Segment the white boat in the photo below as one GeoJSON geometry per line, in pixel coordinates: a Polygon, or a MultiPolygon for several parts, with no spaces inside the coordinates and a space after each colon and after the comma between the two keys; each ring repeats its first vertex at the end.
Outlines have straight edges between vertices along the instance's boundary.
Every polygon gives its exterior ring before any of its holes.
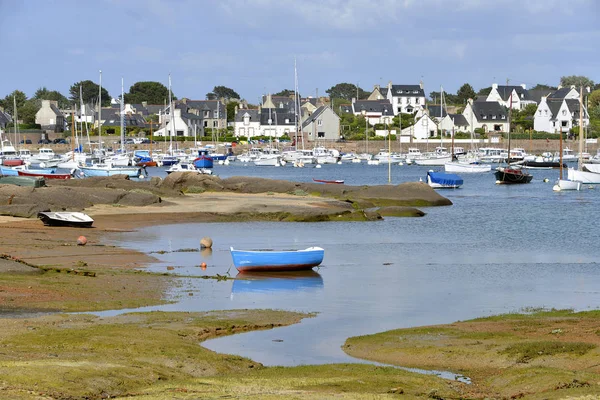
{"type": "Polygon", "coordinates": [[[574,181],[579,181],[586,184],[600,184],[600,174],[598,173],[584,171],[573,168],[568,168],[568,179],[574,181]]]}
{"type": "Polygon", "coordinates": [[[254,160],[254,164],[257,166],[280,166],[282,160],[280,155],[278,154],[262,154],[260,157],[254,160]]]}
{"type": "Polygon", "coordinates": [[[340,155],[338,150],[332,149],[327,149],[323,147],[317,147],[313,148],[312,152],[317,164],[337,164],[338,161],[340,161],[340,155]]]}
{"type": "Polygon", "coordinates": [[[195,172],[201,174],[213,175],[212,174],[212,170],[211,170],[207,168],[198,168],[193,165],[194,164],[188,163],[179,163],[172,165],[168,170],[167,168],[166,173],[169,174],[173,172],[195,172]]]}
{"type": "MultiPolygon", "coordinates": [[[[579,157],[578,169],[573,168],[569,168],[567,175],[569,181],[574,182],[590,184],[600,184],[600,173],[584,171],[583,159],[579,157]]],[[[579,112],[580,116],[579,125],[579,142],[580,156],[583,155],[583,91],[581,87],[580,92],[580,108],[579,112]]],[[[574,187],[575,183],[563,183],[561,178],[554,188],[562,189],[561,183],[566,187],[574,187]]],[[[564,156],[565,152],[563,151],[561,158],[559,156],[561,172],[561,176],[562,178],[562,164],[564,160],[564,156]]],[[[560,135],[561,141],[561,148],[562,146],[562,130],[560,135]]],[[[581,186],[580,184],[577,188],[571,190],[579,190],[581,186]]],[[[573,152],[568,149],[563,149],[567,150],[571,153],[573,152]]]]}
{"type": "Polygon", "coordinates": [[[414,159],[413,162],[418,165],[425,166],[442,166],[447,163],[452,161],[452,156],[448,154],[449,155],[431,155],[428,157],[418,159],[414,159]]]}
{"type": "Polygon", "coordinates": [[[445,171],[453,173],[480,173],[491,172],[491,164],[469,163],[462,162],[458,161],[459,162],[453,161],[455,162],[448,162],[444,164],[445,171]]]}
{"type": "Polygon", "coordinates": [[[600,174],[600,164],[584,164],[583,166],[583,170],[586,171],[600,174]]]}
{"type": "Polygon", "coordinates": [[[91,227],[94,221],[89,215],[79,212],[39,212],[38,217],[45,225],[50,226],[57,226],[80,227],[91,227]]]}
{"type": "Polygon", "coordinates": [[[403,160],[402,156],[396,153],[392,152],[391,153],[385,150],[382,150],[373,158],[377,160],[381,163],[398,163],[402,161],[404,161],[403,160]]]}
{"type": "MultiPolygon", "coordinates": [[[[563,150],[562,157],[562,162],[575,162],[578,160],[577,156],[574,152],[574,151],[568,148],[564,148],[563,150]]],[[[554,161],[557,162],[560,160],[560,155],[558,151],[554,156],[554,161]]]]}
{"type": "Polygon", "coordinates": [[[95,164],[91,166],[81,166],[77,168],[82,172],[84,176],[88,177],[95,176],[111,176],[123,174],[127,175],[130,177],[142,177],[144,176],[140,167],[116,167],[109,164],[103,164],[95,164]]]}
{"type": "Polygon", "coordinates": [[[122,167],[130,166],[132,165],[131,158],[131,156],[127,153],[120,153],[109,156],[106,160],[106,162],[111,164],[114,166],[124,166],[122,167]]]}
{"type": "Polygon", "coordinates": [[[502,148],[488,147],[483,147],[478,150],[479,157],[482,162],[489,163],[498,163],[502,162],[506,157],[502,154],[506,152],[502,148]]]}
{"type": "Polygon", "coordinates": [[[576,191],[580,190],[582,182],[580,181],[571,180],[559,179],[555,185],[554,184],[553,190],[556,191],[574,190],[576,191]]]}
{"type": "Polygon", "coordinates": [[[408,148],[408,152],[406,153],[404,157],[407,162],[408,163],[409,163],[416,159],[420,159],[423,158],[423,154],[421,152],[418,148],[408,148]]]}

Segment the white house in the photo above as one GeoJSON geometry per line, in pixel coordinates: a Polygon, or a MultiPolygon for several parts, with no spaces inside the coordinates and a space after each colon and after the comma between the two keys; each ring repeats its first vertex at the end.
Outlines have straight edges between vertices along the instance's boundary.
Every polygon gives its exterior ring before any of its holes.
{"type": "Polygon", "coordinates": [[[425,107],[426,100],[422,82],[418,85],[392,85],[390,81],[387,88],[387,98],[392,105],[394,115],[398,115],[400,113],[407,113],[411,114],[425,107]]]}
{"type": "Polygon", "coordinates": [[[452,136],[452,132],[457,133],[457,132],[468,133],[470,132],[470,125],[467,120],[463,114],[447,114],[441,121],[439,124],[439,128],[444,132],[444,134],[452,136]]]}
{"type": "Polygon", "coordinates": [[[394,115],[393,108],[389,100],[386,99],[382,100],[360,100],[352,99],[352,111],[354,115],[365,117],[370,125],[381,124],[386,124],[391,125],[394,115]]]}
{"type": "Polygon", "coordinates": [[[403,136],[411,136],[415,139],[426,139],[429,137],[433,137],[437,136],[437,124],[428,114],[424,114],[422,117],[417,120],[415,124],[409,127],[402,129],[401,134],[403,136]]]}
{"type": "Polygon", "coordinates": [[[513,86],[499,85],[494,83],[491,90],[486,99],[487,102],[496,102],[505,107],[512,107],[512,109],[520,110],[525,108],[529,104],[537,104],[531,97],[524,84],[517,86],[513,86]]]}
{"type": "MultiPolygon", "coordinates": [[[[580,112],[580,104],[579,99],[565,98],[557,98],[543,97],[537,109],[534,118],[534,130],[546,132],[550,133],[567,132],[574,127],[579,126],[580,112]]],[[[585,128],[589,123],[589,117],[584,105],[583,124],[585,128]]]]}
{"type": "Polygon", "coordinates": [[[497,102],[480,101],[474,102],[470,98],[462,114],[468,123],[473,126],[473,129],[482,129],[486,132],[508,132],[509,128],[508,117],[507,119],[508,110],[497,102]]]}
{"type": "Polygon", "coordinates": [[[154,136],[174,136],[192,137],[200,133],[202,129],[201,118],[196,115],[182,112],[183,110],[179,108],[174,108],[174,117],[171,118],[170,114],[162,115],[166,122],[165,126],[154,132],[154,136]]]}
{"type": "Polygon", "coordinates": [[[258,109],[241,109],[236,112],[234,123],[234,135],[237,137],[244,136],[248,138],[259,135],[260,129],[260,115],[258,109]]]}

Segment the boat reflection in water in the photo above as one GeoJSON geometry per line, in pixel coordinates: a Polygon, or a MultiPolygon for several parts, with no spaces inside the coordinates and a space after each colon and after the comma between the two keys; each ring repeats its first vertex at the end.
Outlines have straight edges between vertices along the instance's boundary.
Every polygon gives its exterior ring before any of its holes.
{"type": "Polygon", "coordinates": [[[320,274],[312,270],[308,271],[281,272],[267,273],[261,272],[259,273],[245,272],[237,274],[233,283],[231,295],[245,293],[263,293],[287,291],[308,291],[319,290],[323,288],[323,280],[320,274]]]}

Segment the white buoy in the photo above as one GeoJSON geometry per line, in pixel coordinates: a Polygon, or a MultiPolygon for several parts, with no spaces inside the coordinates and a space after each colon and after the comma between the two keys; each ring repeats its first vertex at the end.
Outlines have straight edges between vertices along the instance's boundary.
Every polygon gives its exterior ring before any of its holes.
{"type": "Polygon", "coordinates": [[[318,164],[314,167],[317,168],[321,168],[321,166],[322,165],[318,164]]]}
{"type": "Polygon", "coordinates": [[[142,174],[140,174],[139,177],[139,179],[144,179],[144,175],[142,174]]]}
{"type": "Polygon", "coordinates": [[[226,159],[223,164],[225,165],[229,165],[230,164],[229,160],[226,159]]]}
{"type": "Polygon", "coordinates": [[[224,161],[223,160],[219,160],[218,163],[219,165],[223,165],[224,163],[224,161]]]}
{"type": "Polygon", "coordinates": [[[548,178],[544,178],[543,182],[547,183],[548,181],[549,183],[549,179],[548,178]]]}
{"type": "Polygon", "coordinates": [[[342,164],[342,161],[338,161],[337,164],[340,165],[342,164]]]}

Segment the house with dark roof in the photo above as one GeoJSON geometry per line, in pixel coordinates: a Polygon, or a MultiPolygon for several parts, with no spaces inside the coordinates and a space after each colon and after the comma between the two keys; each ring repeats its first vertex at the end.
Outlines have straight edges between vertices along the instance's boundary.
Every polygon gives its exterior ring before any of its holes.
{"type": "Polygon", "coordinates": [[[11,121],[12,123],[12,117],[1,108],[0,109],[0,129],[6,129],[6,127],[11,121]]]}
{"type": "Polygon", "coordinates": [[[470,132],[470,125],[469,123],[463,114],[446,114],[440,123],[439,128],[445,133],[451,136],[453,132],[459,132],[466,133],[470,132]]]}
{"type": "Polygon", "coordinates": [[[438,125],[436,121],[430,117],[427,113],[423,113],[421,117],[416,120],[415,124],[412,125],[401,130],[401,136],[406,137],[411,137],[417,140],[424,140],[433,137],[437,136],[438,125]]]}
{"type": "Polygon", "coordinates": [[[42,100],[42,104],[40,109],[36,114],[35,119],[35,123],[41,125],[43,131],[52,132],[63,132],[65,128],[65,118],[62,112],[59,110],[57,101],[49,100],[42,100]]]}
{"type": "Polygon", "coordinates": [[[327,140],[336,140],[340,139],[340,118],[328,105],[323,105],[318,108],[302,122],[302,136],[308,138],[308,141],[327,140]]]}
{"type": "Polygon", "coordinates": [[[353,99],[352,108],[353,114],[359,116],[361,115],[367,119],[370,125],[381,124],[391,124],[394,116],[393,106],[388,99],[380,100],[357,100],[353,99]]]}
{"type": "Polygon", "coordinates": [[[389,81],[387,88],[387,98],[392,105],[394,115],[398,115],[400,113],[407,113],[411,114],[425,107],[426,99],[422,82],[418,85],[394,85],[389,81]]]}
{"type": "MultiPolygon", "coordinates": [[[[103,108],[102,113],[103,122],[102,125],[106,129],[106,133],[110,134],[117,132],[117,126],[119,129],[121,124],[120,109],[110,108],[103,108]]],[[[134,113],[129,112],[125,112],[123,116],[123,120],[125,128],[139,128],[146,129],[146,121],[141,115],[134,113]]]]}
{"type": "Polygon", "coordinates": [[[247,138],[259,135],[260,127],[260,115],[258,109],[251,109],[244,108],[237,110],[235,115],[234,126],[234,135],[237,137],[243,136],[247,138]]]}
{"type": "Polygon", "coordinates": [[[176,108],[180,108],[183,110],[182,115],[186,113],[194,114],[202,119],[200,135],[205,136],[205,129],[209,128],[214,129],[225,129],[227,126],[227,112],[225,104],[219,100],[192,100],[185,98],[175,102],[176,108]]]}
{"type": "Polygon", "coordinates": [[[482,129],[486,132],[508,132],[509,128],[508,115],[508,109],[500,104],[499,102],[473,102],[470,98],[462,114],[465,118],[467,122],[473,126],[473,129],[482,129]]]}
{"type": "Polygon", "coordinates": [[[426,113],[434,120],[438,123],[448,114],[446,107],[443,107],[438,104],[427,104],[426,108],[418,110],[415,114],[415,121],[419,119],[422,115],[426,113]]]}
{"type": "Polygon", "coordinates": [[[529,104],[537,104],[531,97],[527,89],[525,84],[517,86],[501,85],[494,83],[491,90],[486,99],[487,102],[496,102],[505,107],[510,107],[513,109],[520,110],[525,108],[529,104]]]}
{"type": "Polygon", "coordinates": [[[387,99],[388,88],[387,87],[381,88],[379,84],[375,85],[373,90],[367,99],[368,100],[378,100],[387,99]]]}
{"type": "MultiPolygon", "coordinates": [[[[580,115],[580,99],[551,97],[547,97],[543,97],[538,107],[534,116],[534,130],[551,133],[568,132],[571,128],[579,126],[580,115]]],[[[589,123],[589,116],[584,104],[582,105],[583,113],[583,122],[585,128],[589,123]]],[[[570,91],[563,91],[561,95],[565,95],[570,96],[570,91]]],[[[579,93],[576,94],[579,98],[579,93]]]]}
{"type": "Polygon", "coordinates": [[[579,99],[579,91],[574,87],[576,86],[572,86],[568,87],[560,87],[555,91],[554,91],[547,96],[550,99],[579,99]]]}

